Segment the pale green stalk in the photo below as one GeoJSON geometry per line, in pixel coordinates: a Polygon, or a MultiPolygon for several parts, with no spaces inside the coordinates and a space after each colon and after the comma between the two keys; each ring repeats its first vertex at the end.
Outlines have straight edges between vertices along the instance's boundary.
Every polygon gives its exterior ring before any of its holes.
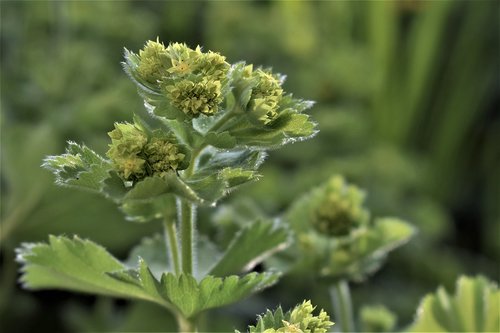
{"type": "Polygon", "coordinates": [[[176,226],[175,222],[169,218],[165,218],[164,221],[165,239],[171,262],[172,262],[175,274],[178,275],[181,273],[181,269],[179,255],[179,246],[177,238],[176,226]]]}
{"type": "Polygon", "coordinates": [[[348,282],[344,280],[339,280],[333,284],[330,288],[330,293],[332,300],[333,306],[336,325],[339,325],[340,331],[344,333],[349,332],[355,332],[352,304],[349,286],[348,282]]]}

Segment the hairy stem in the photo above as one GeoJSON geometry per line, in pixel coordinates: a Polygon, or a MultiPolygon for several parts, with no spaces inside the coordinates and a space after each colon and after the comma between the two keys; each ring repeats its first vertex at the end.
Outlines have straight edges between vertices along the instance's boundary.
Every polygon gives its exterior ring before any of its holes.
{"type": "Polygon", "coordinates": [[[350,291],[349,285],[347,281],[343,280],[339,280],[330,287],[330,292],[332,300],[335,318],[340,327],[340,332],[355,332],[353,317],[353,312],[350,291]]]}
{"type": "Polygon", "coordinates": [[[181,237],[182,265],[182,272],[190,274],[193,274],[194,250],[194,241],[195,211],[196,207],[192,204],[183,199],[178,199],[178,208],[181,232],[181,237]]]}
{"type": "Polygon", "coordinates": [[[173,264],[174,271],[177,276],[181,273],[181,269],[179,255],[179,246],[177,238],[176,226],[175,221],[173,221],[169,218],[165,218],[164,221],[165,240],[166,242],[170,260],[173,264]]]}

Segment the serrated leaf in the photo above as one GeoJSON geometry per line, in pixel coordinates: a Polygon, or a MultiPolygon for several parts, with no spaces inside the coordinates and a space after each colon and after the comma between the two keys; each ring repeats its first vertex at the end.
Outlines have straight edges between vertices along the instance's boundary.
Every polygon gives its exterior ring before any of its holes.
{"type": "Polygon", "coordinates": [[[45,158],[42,166],[53,172],[56,176],[56,184],[63,186],[79,188],[96,192],[100,192],[103,186],[103,181],[109,177],[109,173],[111,166],[109,162],[85,146],[77,144],[73,142],[68,142],[66,153],[62,155],[49,156],[45,158]]]}
{"type": "Polygon", "coordinates": [[[234,276],[230,276],[223,278],[208,276],[198,283],[193,276],[181,274],[179,278],[172,274],[165,274],[162,278],[161,283],[163,296],[172,302],[181,313],[188,318],[192,317],[202,311],[212,308],[224,306],[238,301],[275,283],[279,277],[279,273],[251,273],[242,277],[234,276]]]}
{"type": "Polygon", "coordinates": [[[251,269],[270,255],[275,252],[286,247],[290,235],[288,229],[276,221],[262,220],[250,224],[243,228],[235,237],[222,257],[209,272],[217,276],[223,276],[228,274],[237,273],[251,269]]]}
{"type": "Polygon", "coordinates": [[[108,272],[127,270],[125,266],[111,255],[102,247],[88,240],[83,240],[77,237],[71,238],[50,236],[49,244],[25,244],[17,250],[17,261],[23,265],[21,269],[22,275],[20,280],[25,288],[32,289],[60,289],[125,298],[133,298],[151,301],[165,306],[169,306],[163,299],[150,294],[140,287],[122,282],[108,275],[108,272]]]}
{"type": "MultiPolygon", "coordinates": [[[[124,298],[140,299],[150,301],[180,312],[187,317],[192,317],[205,310],[230,304],[238,301],[275,283],[279,277],[280,273],[252,273],[241,277],[231,276],[224,278],[208,276],[197,282],[193,276],[183,274],[176,276],[170,272],[162,274],[161,282],[156,278],[143,258],[139,258],[139,266],[133,270],[117,260],[102,247],[88,240],[82,240],[77,237],[72,238],[51,236],[49,244],[25,244],[17,250],[18,255],[17,260],[23,265],[21,281],[26,289],[59,289],[124,298]]],[[[146,246],[156,246],[161,242],[155,242],[146,246]]],[[[148,251],[143,248],[140,252],[149,255],[148,251]]]]}
{"type": "Polygon", "coordinates": [[[441,286],[436,293],[425,296],[418,308],[414,324],[410,327],[409,331],[416,332],[496,332],[500,326],[500,313],[499,311],[500,293],[496,284],[480,276],[474,278],[462,276],[458,279],[455,295],[448,294],[441,286]]]}

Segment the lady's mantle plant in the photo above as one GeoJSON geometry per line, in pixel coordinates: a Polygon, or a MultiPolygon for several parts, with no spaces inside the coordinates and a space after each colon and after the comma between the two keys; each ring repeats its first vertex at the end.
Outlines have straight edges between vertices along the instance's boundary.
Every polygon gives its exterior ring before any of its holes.
{"type": "MultiPolygon", "coordinates": [[[[53,288],[150,301],[163,306],[174,313],[182,331],[195,331],[197,316],[203,311],[235,302],[276,282],[280,274],[271,272],[242,274],[272,251],[283,247],[289,239],[289,232],[285,227],[264,219],[242,228],[224,253],[218,255],[210,242],[201,237],[195,242],[196,207],[211,206],[237,186],[259,179],[258,168],[265,158],[265,151],[292,142],[312,137],[316,132],[315,125],[303,111],[311,107],[311,102],[294,98],[282,90],[284,76],[243,63],[230,64],[218,53],[202,51],[200,47],[193,49],[184,44],[172,43],[166,47],[158,41],[149,41],[138,54],[126,50],[124,68],[137,87],[150,116],[146,120],[135,116],[131,123],[116,123],[109,135],[111,142],[105,158],[85,146],[70,142],[64,155],[47,157],[43,165],[55,174],[57,184],[86,190],[102,194],[116,203],[130,220],[142,222],[161,217],[164,221],[165,237],[154,237],[143,242],[133,250],[131,260],[121,263],[99,245],[84,239],[50,236],[49,244],[24,244],[18,252],[23,272],[22,281],[25,287],[33,289],[53,288]],[[210,260],[199,260],[196,251],[199,247],[210,260]]],[[[322,328],[329,326],[325,318],[322,328]]]]}
{"type": "Polygon", "coordinates": [[[353,332],[358,331],[355,326],[348,281],[361,281],[379,268],[390,251],[407,242],[416,230],[409,224],[396,218],[371,218],[369,210],[364,206],[365,192],[356,186],[348,183],[340,176],[333,176],[323,185],[309,192],[292,204],[284,217],[294,232],[296,245],[280,253],[277,258],[269,263],[293,274],[308,275],[320,282],[330,291],[337,320],[342,332],[353,332]]]}

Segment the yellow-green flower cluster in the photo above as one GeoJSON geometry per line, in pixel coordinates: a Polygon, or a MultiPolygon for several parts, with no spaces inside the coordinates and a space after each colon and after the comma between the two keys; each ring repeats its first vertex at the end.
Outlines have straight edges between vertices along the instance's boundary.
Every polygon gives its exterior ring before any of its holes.
{"type": "Polygon", "coordinates": [[[301,304],[296,306],[292,311],[290,315],[290,320],[288,321],[283,320],[283,327],[277,329],[273,328],[264,330],[264,333],[326,333],[328,330],[334,323],[330,321],[329,315],[323,310],[316,316],[312,314],[315,308],[310,301],[305,301],[301,304]]]}
{"type": "Polygon", "coordinates": [[[155,84],[155,89],[167,98],[170,104],[191,118],[197,117],[202,114],[210,116],[215,114],[223,100],[223,94],[228,83],[227,77],[230,66],[220,54],[212,52],[202,52],[199,46],[195,49],[189,48],[186,44],[176,43],[169,44],[168,48],[157,42],[149,41],[139,53],[139,59],[137,71],[141,79],[155,84]]]}
{"type": "Polygon", "coordinates": [[[156,41],[148,41],[144,49],[139,52],[140,61],[137,68],[137,72],[141,78],[151,84],[157,84],[163,77],[168,69],[171,65],[171,61],[168,53],[163,44],[156,41]]]}
{"type": "MultiPolygon", "coordinates": [[[[271,73],[258,68],[257,70],[251,72],[251,79],[255,81],[256,84],[252,91],[249,107],[251,116],[257,119],[262,123],[266,125],[270,123],[277,118],[278,114],[279,104],[283,95],[283,90],[281,86],[281,82],[271,73]]],[[[247,67],[246,71],[251,70],[251,66],[247,67]]]]}
{"type": "Polygon", "coordinates": [[[165,87],[165,91],[170,100],[172,105],[191,117],[197,117],[201,114],[207,115],[209,116],[215,114],[218,110],[218,105],[222,102],[221,85],[220,81],[215,81],[204,79],[199,82],[195,82],[186,79],[178,82],[173,85],[168,85],[165,87]]]}
{"type": "Polygon", "coordinates": [[[174,143],[164,138],[153,137],[149,139],[142,129],[133,124],[125,123],[117,123],[114,130],[108,133],[112,141],[108,149],[107,155],[111,160],[116,171],[122,178],[128,181],[138,181],[148,176],[162,176],[166,173],[172,170],[176,170],[185,158],[184,154],[179,152],[178,146],[174,143]]]}
{"type": "Polygon", "coordinates": [[[327,184],[325,191],[324,198],[313,212],[312,222],[315,229],[324,234],[331,236],[342,236],[346,235],[355,228],[367,223],[369,218],[369,212],[363,206],[365,196],[364,192],[354,185],[348,185],[342,176],[333,176],[327,184]]]}

